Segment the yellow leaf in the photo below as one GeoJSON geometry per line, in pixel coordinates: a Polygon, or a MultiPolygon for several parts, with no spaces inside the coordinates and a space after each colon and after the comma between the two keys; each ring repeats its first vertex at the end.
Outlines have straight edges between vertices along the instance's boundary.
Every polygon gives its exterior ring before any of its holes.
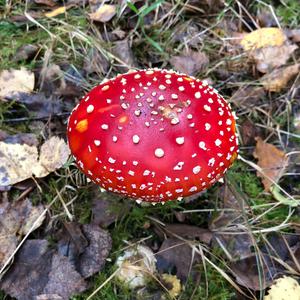
{"type": "Polygon", "coordinates": [[[240,43],[244,50],[248,51],[270,46],[281,46],[286,41],[286,37],[284,33],[281,29],[277,28],[273,28],[272,27],[268,28],[263,28],[253,31],[245,36],[241,41],[240,43]]]}
{"type": "Polygon", "coordinates": [[[26,68],[22,68],[19,70],[3,70],[0,74],[0,98],[4,98],[12,95],[15,93],[22,92],[29,93],[33,91],[34,87],[35,80],[34,73],[25,69],[26,68]]]}
{"type": "Polygon", "coordinates": [[[105,23],[106,22],[110,21],[114,16],[116,13],[116,6],[114,5],[109,5],[105,4],[97,9],[96,11],[90,14],[89,15],[91,19],[92,20],[105,23]]]}
{"type": "Polygon", "coordinates": [[[45,12],[45,16],[49,18],[54,17],[58,15],[62,14],[66,12],[67,8],[66,6],[62,6],[58,8],[53,10],[53,11],[46,13],[45,12]]]}

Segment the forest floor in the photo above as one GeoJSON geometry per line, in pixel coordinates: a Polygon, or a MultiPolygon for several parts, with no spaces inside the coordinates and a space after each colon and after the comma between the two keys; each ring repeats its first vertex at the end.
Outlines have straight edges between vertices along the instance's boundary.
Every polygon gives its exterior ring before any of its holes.
{"type": "MultiPolygon", "coordinates": [[[[181,299],[270,299],[265,296],[271,291],[279,297],[280,284],[274,285],[277,279],[287,275],[284,287],[288,286],[288,279],[296,286],[300,276],[300,108],[300,5],[298,0],[251,1],[245,0],[159,0],[155,1],[95,0],[0,0],[0,240],[0,299],[109,299],[181,299]],[[139,204],[132,200],[101,190],[93,184],[79,171],[69,153],[66,141],[67,119],[72,109],[85,93],[104,80],[133,69],[154,67],[171,69],[206,80],[224,96],[238,116],[237,129],[239,135],[240,155],[226,175],[224,183],[218,183],[207,190],[179,201],[172,201],[156,206],[139,204]],[[149,251],[146,258],[136,253],[129,263],[131,272],[137,272],[144,280],[140,286],[133,288],[118,276],[120,270],[116,263],[119,256],[130,249],[138,250],[142,245],[149,251]]],[[[300,299],[285,293],[289,300],[300,299]]]]}

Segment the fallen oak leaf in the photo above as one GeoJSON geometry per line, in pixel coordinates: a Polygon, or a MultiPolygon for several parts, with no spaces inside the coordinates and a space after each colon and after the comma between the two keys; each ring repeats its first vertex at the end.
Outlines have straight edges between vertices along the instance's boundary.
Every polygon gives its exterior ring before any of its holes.
{"type": "Polygon", "coordinates": [[[116,12],[116,6],[114,5],[105,4],[101,6],[96,10],[96,11],[89,14],[90,19],[94,21],[105,23],[109,21],[115,16],[116,12]]]}
{"type": "Polygon", "coordinates": [[[21,92],[13,95],[13,96],[4,98],[7,101],[14,101],[23,104],[27,109],[29,113],[29,117],[39,118],[43,118],[63,114],[64,109],[67,110],[64,106],[65,103],[58,96],[53,93],[48,97],[42,92],[36,93],[25,93],[21,92]]]}
{"type": "Polygon", "coordinates": [[[266,191],[270,191],[270,189],[274,182],[278,182],[278,181],[284,172],[288,164],[288,158],[284,152],[278,149],[274,145],[264,142],[260,137],[256,137],[256,147],[253,153],[254,157],[258,159],[258,166],[262,169],[263,173],[257,171],[257,176],[262,178],[262,182],[266,191]]]}
{"type": "Polygon", "coordinates": [[[127,201],[122,202],[123,195],[114,194],[109,192],[104,192],[100,193],[99,187],[95,187],[93,191],[92,204],[92,224],[100,226],[103,228],[106,228],[123,217],[130,212],[130,203],[127,201]]]}
{"type": "Polygon", "coordinates": [[[249,208],[246,201],[234,187],[231,183],[226,182],[226,185],[221,188],[221,198],[223,198],[223,207],[225,210],[220,211],[214,217],[213,215],[209,224],[209,228],[213,233],[212,245],[217,247],[223,250],[223,252],[230,261],[245,258],[252,254],[253,241],[250,234],[246,231],[244,233],[240,232],[238,225],[244,222],[243,210],[249,208]]]}
{"type": "Polygon", "coordinates": [[[38,19],[43,17],[44,15],[41,11],[37,11],[31,10],[32,11],[27,11],[27,13],[23,14],[18,14],[11,16],[9,20],[12,22],[17,22],[24,23],[22,22],[29,23],[30,21],[30,19],[38,19]]]}
{"type": "Polygon", "coordinates": [[[35,77],[33,72],[29,71],[24,68],[19,69],[21,70],[3,70],[0,74],[0,98],[4,98],[12,95],[19,92],[31,93],[33,91],[35,82],[35,77]]]}
{"type": "Polygon", "coordinates": [[[269,74],[267,74],[260,78],[260,81],[263,86],[267,91],[272,92],[279,92],[284,88],[285,88],[290,80],[299,73],[300,65],[300,64],[296,64],[294,65],[280,68],[273,71],[269,74]]]}
{"type": "Polygon", "coordinates": [[[82,231],[89,243],[85,250],[81,255],[77,264],[76,268],[83,278],[87,278],[99,272],[104,266],[107,258],[109,254],[112,247],[112,240],[110,235],[108,231],[102,229],[98,226],[90,224],[84,224],[82,227],[82,231]]]}

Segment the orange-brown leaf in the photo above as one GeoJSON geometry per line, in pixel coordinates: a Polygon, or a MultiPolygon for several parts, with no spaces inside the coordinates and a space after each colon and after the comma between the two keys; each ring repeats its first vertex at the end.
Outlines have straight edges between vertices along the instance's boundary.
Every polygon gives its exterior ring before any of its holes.
{"type": "Polygon", "coordinates": [[[277,182],[279,180],[288,164],[288,158],[284,152],[278,149],[274,145],[264,142],[260,137],[256,137],[257,144],[254,153],[253,152],[254,157],[258,159],[258,166],[262,169],[263,173],[257,172],[257,175],[262,178],[262,182],[266,191],[269,191],[271,186],[273,185],[273,182],[277,182]]]}

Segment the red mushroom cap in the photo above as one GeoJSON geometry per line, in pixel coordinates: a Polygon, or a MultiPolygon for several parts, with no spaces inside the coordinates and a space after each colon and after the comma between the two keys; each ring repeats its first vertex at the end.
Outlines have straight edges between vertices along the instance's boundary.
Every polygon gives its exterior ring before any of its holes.
{"type": "Polygon", "coordinates": [[[156,69],[151,69],[132,72],[118,76],[92,89],[73,110],[68,123],[68,137],[70,148],[79,167],[91,180],[108,190],[146,201],[157,202],[181,198],[205,189],[221,178],[237,156],[238,149],[235,128],[235,118],[224,98],[213,88],[197,79],[172,71],[156,69]]]}

